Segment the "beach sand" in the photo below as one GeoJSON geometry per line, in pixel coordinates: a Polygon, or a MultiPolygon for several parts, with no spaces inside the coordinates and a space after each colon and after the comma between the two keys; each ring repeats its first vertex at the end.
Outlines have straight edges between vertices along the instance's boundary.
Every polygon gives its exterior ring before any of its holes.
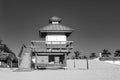
{"type": "Polygon", "coordinates": [[[14,69],[2,69],[1,67],[0,72],[0,80],[120,80],[120,66],[116,65],[113,65],[108,63],[96,61],[89,61],[89,65],[90,69],[89,70],[83,69],[78,69],[80,68],[75,69],[61,70],[36,70],[28,72],[13,72],[14,69]]]}

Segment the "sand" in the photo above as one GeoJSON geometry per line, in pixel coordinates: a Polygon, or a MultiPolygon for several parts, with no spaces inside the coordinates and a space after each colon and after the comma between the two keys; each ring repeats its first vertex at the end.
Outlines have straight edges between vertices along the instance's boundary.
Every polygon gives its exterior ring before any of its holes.
{"type": "Polygon", "coordinates": [[[0,80],[120,80],[120,66],[116,65],[113,65],[108,63],[92,60],[90,62],[89,60],[89,65],[90,69],[88,70],[79,68],[73,69],[72,68],[67,70],[36,70],[29,72],[13,72],[13,69],[3,69],[3,71],[1,67],[0,72],[0,80]]]}
{"type": "Polygon", "coordinates": [[[119,77],[120,71],[119,69],[119,71],[117,70],[40,70],[40,71],[24,72],[14,72],[10,71],[12,72],[8,71],[0,72],[0,80],[120,80],[120,75],[119,77]]]}

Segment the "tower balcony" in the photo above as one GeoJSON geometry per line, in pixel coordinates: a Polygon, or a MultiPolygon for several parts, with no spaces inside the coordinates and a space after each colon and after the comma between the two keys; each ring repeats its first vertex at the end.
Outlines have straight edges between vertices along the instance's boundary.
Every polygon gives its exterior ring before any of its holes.
{"type": "Polygon", "coordinates": [[[73,47],[72,45],[73,41],[31,41],[32,52],[44,53],[48,53],[52,52],[57,53],[55,52],[60,53],[67,52],[71,52],[71,51],[73,47]]]}

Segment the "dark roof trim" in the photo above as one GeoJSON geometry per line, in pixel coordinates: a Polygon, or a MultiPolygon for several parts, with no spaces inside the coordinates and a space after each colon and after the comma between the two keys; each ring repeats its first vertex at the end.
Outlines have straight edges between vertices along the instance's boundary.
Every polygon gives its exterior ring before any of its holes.
{"type": "Polygon", "coordinates": [[[39,31],[40,33],[45,32],[61,32],[59,33],[63,32],[65,33],[70,32],[74,32],[71,30],[72,31],[68,30],[70,31],[66,30],[41,30],[39,31]]]}

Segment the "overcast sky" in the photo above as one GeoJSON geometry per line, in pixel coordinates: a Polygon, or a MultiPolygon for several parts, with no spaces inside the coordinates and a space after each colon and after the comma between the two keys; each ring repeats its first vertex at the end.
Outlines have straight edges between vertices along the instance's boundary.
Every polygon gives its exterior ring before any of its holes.
{"type": "Polygon", "coordinates": [[[43,27],[49,24],[48,21],[52,16],[57,16],[62,18],[63,19],[61,24],[72,28],[76,30],[73,33],[69,38],[69,40],[73,40],[75,48],[85,53],[98,52],[96,53],[101,52],[104,48],[114,52],[116,49],[120,49],[120,3],[113,0],[109,1],[109,0],[106,1],[104,0],[57,0],[10,0],[0,0],[0,37],[3,41],[3,43],[6,43],[11,50],[17,54],[18,54],[23,43],[29,45],[30,41],[33,40],[41,40],[41,38],[39,38],[38,30],[42,27],[43,27]]]}

